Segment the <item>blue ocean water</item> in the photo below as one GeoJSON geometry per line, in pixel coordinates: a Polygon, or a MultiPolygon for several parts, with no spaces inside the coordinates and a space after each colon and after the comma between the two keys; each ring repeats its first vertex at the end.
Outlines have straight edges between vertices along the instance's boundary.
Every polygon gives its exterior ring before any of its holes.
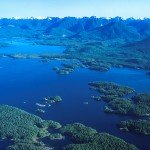
{"type": "MultiPolygon", "coordinates": [[[[59,66],[61,63],[61,61],[52,61],[44,63],[37,59],[20,59],[4,58],[0,58],[0,104],[5,104],[15,106],[22,109],[34,114],[38,115],[44,119],[49,119],[57,121],[63,124],[70,123],[79,122],[92,127],[96,129],[101,132],[106,132],[119,137],[130,143],[134,144],[141,149],[150,149],[149,140],[148,136],[143,136],[125,132],[122,132],[117,129],[116,124],[123,120],[132,119],[132,117],[115,115],[109,114],[104,113],[104,109],[105,103],[95,101],[90,98],[93,95],[99,94],[89,89],[88,83],[92,81],[108,81],[115,82],[120,84],[129,86],[133,88],[138,92],[142,93],[146,93],[150,92],[150,77],[146,75],[146,71],[142,70],[137,70],[124,68],[122,69],[113,68],[106,72],[99,72],[81,68],[76,69],[74,72],[66,76],[62,76],[57,74],[53,71],[53,67],[59,66]],[[62,103],[55,104],[48,108],[45,108],[46,112],[47,113],[41,114],[36,113],[37,105],[36,107],[36,102],[41,103],[41,98],[48,96],[54,96],[59,94],[63,99],[62,103]],[[85,105],[84,102],[88,102],[88,105],[85,105]]],[[[39,51],[42,53],[44,49],[49,53],[54,50],[55,52],[61,53],[64,48],[60,47],[40,46],[36,45],[17,43],[12,46],[17,47],[16,51],[21,53],[22,51],[26,53],[29,51],[39,51]]],[[[11,47],[4,49],[9,49],[11,52],[11,47]]],[[[0,49],[1,53],[4,50],[0,49]]],[[[0,147],[2,147],[1,142],[0,143],[0,147]]],[[[13,50],[15,52],[14,47],[13,50]]]]}

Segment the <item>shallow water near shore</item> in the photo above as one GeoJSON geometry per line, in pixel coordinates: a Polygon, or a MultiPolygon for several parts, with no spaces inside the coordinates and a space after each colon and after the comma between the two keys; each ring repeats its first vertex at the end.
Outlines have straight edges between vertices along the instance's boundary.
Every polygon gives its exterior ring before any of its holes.
{"type": "MultiPolygon", "coordinates": [[[[4,58],[0,58],[0,104],[5,104],[18,107],[26,111],[37,115],[44,119],[49,119],[60,122],[61,124],[65,124],[70,123],[79,122],[96,129],[101,132],[106,132],[121,138],[130,143],[135,144],[138,148],[143,149],[150,149],[149,140],[149,136],[143,136],[120,131],[117,129],[116,124],[123,120],[135,118],[135,117],[122,116],[109,114],[104,113],[104,109],[105,103],[101,102],[94,101],[91,97],[93,95],[98,95],[98,93],[89,89],[88,83],[92,81],[109,81],[114,82],[134,88],[137,92],[144,93],[150,92],[150,77],[146,75],[146,71],[142,70],[138,70],[123,68],[113,68],[106,72],[99,72],[81,68],[76,69],[74,72],[66,76],[56,74],[53,70],[53,68],[59,66],[62,61],[52,61],[44,63],[37,59],[20,59],[4,58]],[[48,96],[54,96],[58,95],[62,97],[63,101],[59,103],[55,104],[48,108],[44,108],[47,113],[41,114],[36,113],[37,106],[34,104],[38,103],[42,103],[42,98],[48,96]],[[88,104],[84,104],[84,102],[88,102],[88,104]]],[[[49,53],[54,50],[55,53],[61,53],[64,49],[63,47],[37,46],[29,44],[20,44],[18,43],[13,45],[13,52],[16,53],[22,46],[22,52],[25,53],[29,51],[29,54],[37,50],[41,54],[45,48],[46,53],[49,53]]],[[[12,47],[4,49],[8,49],[9,53],[11,51],[12,47]]],[[[0,147],[2,147],[2,142],[0,142],[0,147]]]]}

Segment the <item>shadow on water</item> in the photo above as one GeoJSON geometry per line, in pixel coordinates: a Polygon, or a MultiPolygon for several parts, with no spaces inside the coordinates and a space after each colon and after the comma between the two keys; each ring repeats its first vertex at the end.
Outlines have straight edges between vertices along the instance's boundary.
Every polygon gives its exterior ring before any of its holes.
{"type": "Polygon", "coordinates": [[[43,142],[47,145],[45,146],[51,147],[55,147],[55,150],[61,150],[62,148],[63,147],[67,145],[72,143],[72,142],[68,136],[65,136],[65,139],[59,140],[51,140],[47,137],[42,139],[42,143],[43,142]]]}
{"type": "Polygon", "coordinates": [[[12,141],[8,139],[3,139],[5,140],[0,140],[0,150],[6,150],[7,147],[13,144],[13,141],[12,141]]]}

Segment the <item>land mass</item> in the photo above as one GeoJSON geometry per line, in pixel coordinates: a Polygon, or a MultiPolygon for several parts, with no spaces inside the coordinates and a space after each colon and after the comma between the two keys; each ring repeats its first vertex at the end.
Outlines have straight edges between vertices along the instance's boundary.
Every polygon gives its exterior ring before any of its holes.
{"type": "Polygon", "coordinates": [[[78,123],[74,123],[76,124],[71,124],[67,125],[62,128],[61,127],[61,132],[71,137],[74,144],[71,144],[65,147],[65,150],[82,150],[101,150],[99,149],[108,150],[113,150],[117,149],[120,150],[125,149],[136,150],[137,148],[133,145],[127,143],[122,140],[111,135],[106,133],[99,133],[95,130],[89,127],[83,126],[85,125],[78,123]]]}
{"type": "Polygon", "coordinates": [[[132,120],[122,121],[118,126],[120,130],[126,131],[130,131],[138,134],[149,135],[150,135],[150,119],[146,119],[144,120],[140,119],[138,120],[132,120]]]}
{"type": "Polygon", "coordinates": [[[28,113],[20,109],[13,107],[5,105],[0,105],[0,138],[3,139],[9,139],[13,141],[13,145],[8,146],[7,149],[10,150],[24,150],[28,149],[33,150],[49,150],[55,148],[53,147],[47,147],[42,141],[43,138],[48,137],[50,141],[51,140],[63,140],[67,134],[71,138],[75,144],[69,143],[72,145],[67,145],[62,149],[78,150],[82,148],[83,150],[92,149],[92,148],[97,149],[129,149],[133,150],[137,149],[134,145],[127,143],[123,140],[108,134],[104,133],[99,133],[94,129],[87,127],[82,124],[77,123],[68,125],[62,127],[60,123],[49,120],[43,120],[39,117],[28,113]]]}
{"type": "MultiPolygon", "coordinates": [[[[14,38],[12,37],[22,38],[22,37],[26,38],[34,44],[65,46],[66,48],[63,54],[54,56],[50,55],[23,55],[15,54],[7,55],[5,56],[16,58],[31,58],[52,59],[76,59],[80,61],[84,66],[90,69],[100,71],[106,71],[113,67],[124,67],[140,69],[150,69],[150,20],[149,18],[142,20],[130,18],[124,20],[118,17],[109,19],[103,18],[87,17],[81,18],[69,17],[64,18],[49,18],[41,20],[35,19],[22,19],[18,20],[12,19],[0,19],[0,38],[14,38]]],[[[54,68],[56,72],[62,74],[68,74],[73,71],[71,68],[65,67],[65,69],[54,68]]]]}
{"type": "Polygon", "coordinates": [[[110,113],[114,113],[123,115],[140,116],[150,116],[150,94],[139,94],[135,93],[134,94],[135,90],[129,87],[120,85],[112,82],[93,82],[89,83],[90,88],[99,92],[100,94],[101,95],[95,98],[94,96],[91,97],[99,101],[102,100],[106,102],[107,104],[107,106],[105,108],[105,112],[110,113]],[[133,94],[134,95],[130,97],[132,98],[127,98],[127,97],[129,94],[133,94]]]}

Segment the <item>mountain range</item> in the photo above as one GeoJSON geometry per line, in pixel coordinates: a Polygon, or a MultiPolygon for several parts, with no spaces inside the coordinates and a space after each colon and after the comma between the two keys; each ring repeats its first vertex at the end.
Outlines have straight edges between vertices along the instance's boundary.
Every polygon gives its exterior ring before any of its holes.
{"type": "Polygon", "coordinates": [[[69,17],[62,18],[52,17],[53,18],[38,19],[34,18],[26,19],[19,19],[11,18],[13,19],[1,18],[0,21],[0,38],[9,37],[30,37],[39,38],[43,37],[52,38],[66,38],[73,39],[71,38],[87,39],[102,40],[100,41],[122,39],[126,41],[136,41],[144,39],[150,37],[150,18],[140,19],[129,18],[125,20],[119,17],[106,19],[108,18],[85,17],[81,18],[69,17]]]}

